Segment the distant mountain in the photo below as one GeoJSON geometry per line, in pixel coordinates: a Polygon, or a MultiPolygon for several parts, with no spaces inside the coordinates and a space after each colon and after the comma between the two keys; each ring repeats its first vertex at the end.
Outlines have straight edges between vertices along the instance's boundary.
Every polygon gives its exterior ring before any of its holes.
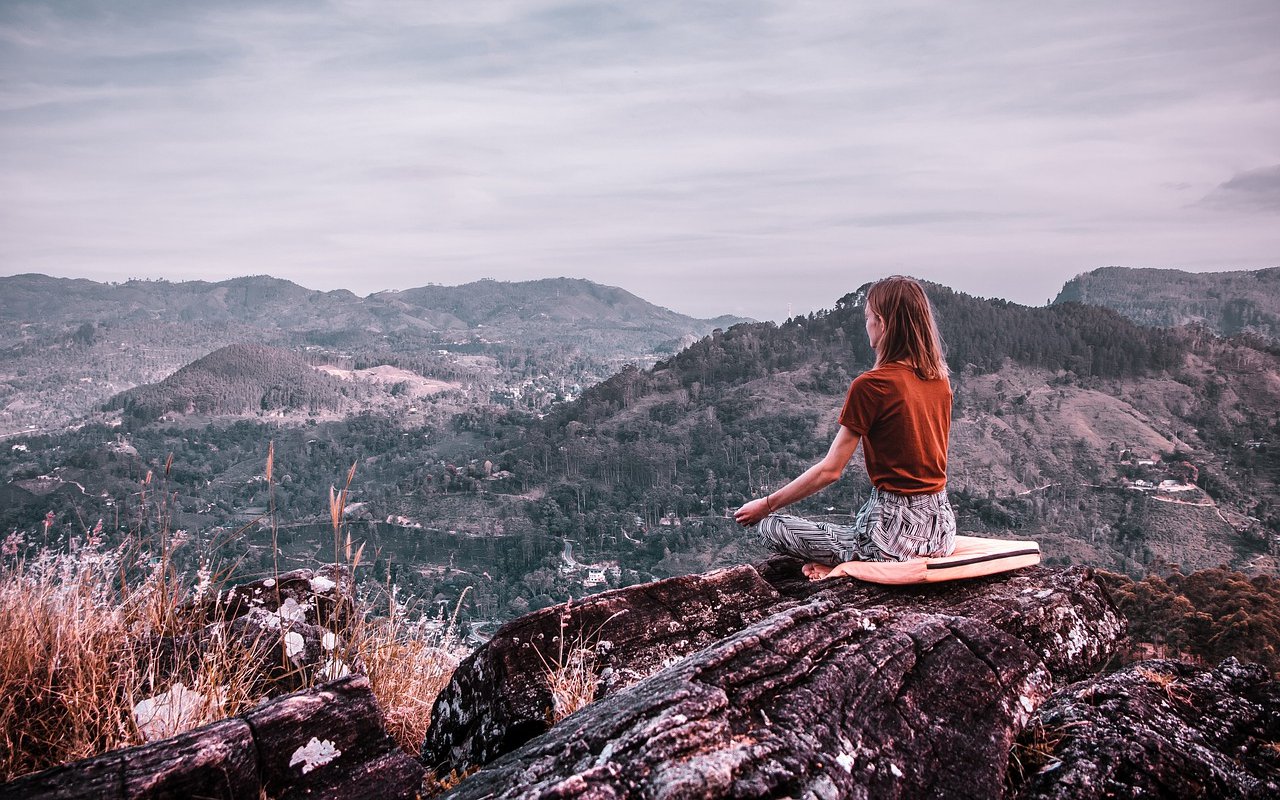
{"type": "Polygon", "coordinates": [[[235,344],[220,349],[180,369],[160,382],[138,387],[117,395],[107,403],[107,410],[120,409],[135,419],[148,422],[168,413],[211,415],[230,415],[269,411],[289,411],[312,412],[341,410],[349,390],[344,382],[312,367],[293,353],[268,346],[249,344],[235,344]]]}
{"type": "Polygon", "coordinates": [[[0,437],[30,430],[53,430],[92,410],[118,392],[158,380],[186,364],[226,345],[246,341],[317,354],[351,367],[394,363],[430,379],[472,381],[474,370],[437,352],[487,359],[483,371],[497,387],[544,375],[568,385],[594,383],[628,362],[647,363],[713,331],[743,320],[727,316],[705,321],[660,308],[618,288],[566,278],[512,283],[485,280],[454,287],[430,286],[398,292],[381,292],[362,298],[344,290],[321,292],[262,275],[217,282],[130,281],[114,284],[27,274],[0,278],[0,437]]]}
{"type": "Polygon", "coordinates": [[[293,332],[352,330],[374,335],[399,330],[446,332],[513,325],[544,337],[574,336],[577,332],[564,326],[648,334],[639,340],[626,339],[626,347],[645,346],[690,333],[703,335],[713,328],[750,320],[730,316],[701,321],[647,302],[625,290],[580,279],[557,278],[520,282],[484,280],[458,286],[428,286],[400,291],[383,291],[361,298],[346,290],[324,292],[306,289],[291,282],[266,276],[251,276],[219,282],[128,281],[116,284],[26,274],[0,278],[0,323],[119,323],[138,320],[218,323],[235,322],[262,329],[293,332]]]}
{"type": "MultiPolygon", "coordinates": [[[[380,292],[369,298],[415,315],[419,309],[450,316],[460,324],[469,327],[544,322],[569,323],[586,327],[614,327],[630,329],[648,329],[663,325],[672,331],[688,328],[691,322],[706,324],[712,320],[696,320],[650,303],[620,288],[598,284],[584,279],[554,278],[515,283],[484,280],[458,286],[429,286],[395,292],[380,292]]],[[[730,317],[736,322],[747,321],[730,317]]]]}
{"type": "Polygon", "coordinates": [[[54,278],[36,273],[0,278],[0,322],[88,323],[124,323],[133,321],[200,322],[236,322],[266,329],[291,329],[326,328],[367,324],[370,318],[362,312],[362,300],[349,291],[320,292],[307,289],[288,281],[264,276],[250,276],[213,283],[201,281],[176,282],[131,280],[123,283],[100,283],[83,279],[54,278]]]}
{"type": "Polygon", "coordinates": [[[1220,335],[1229,336],[1241,333],[1252,333],[1274,341],[1280,341],[1280,267],[1251,271],[1193,273],[1169,269],[1140,269],[1106,267],[1077,276],[1065,284],[1053,304],[1076,302],[1110,308],[1143,325],[1170,327],[1199,322],[1220,335]]]}
{"type": "Polygon", "coordinates": [[[662,349],[684,336],[703,336],[715,328],[752,320],[727,316],[709,320],[692,318],[655,305],[621,288],[598,284],[584,279],[556,278],[521,282],[502,282],[488,279],[457,286],[430,285],[414,289],[373,293],[365,301],[385,314],[393,312],[443,331],[469,331],[485,342],[562,342],[598,349],[611,347],[638,355],[662,349]]]}

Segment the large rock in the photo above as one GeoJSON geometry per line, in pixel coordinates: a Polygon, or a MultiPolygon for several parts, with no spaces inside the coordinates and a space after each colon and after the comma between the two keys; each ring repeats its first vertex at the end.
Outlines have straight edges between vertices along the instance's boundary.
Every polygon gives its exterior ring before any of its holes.
{"type": "Polygon", "coordinates": [[[1070,681],[1098,670],[1112,655],[1118,642],[1126,635],[1127,623],[1118,613],[1103,583],[1087,568],[1055,569],[1040,567],[1022,569],[1015,572],[953,582],[900,586],[878,585],[852,579],[809,581],[800,573],[798,560],[778,556],[757,566],[760,575],[785,596],[797,599],[830,598],[858,608],[884,607],[919,612],[947,614],[980,619],[1022,640],[1039,653],[1058,682],[1070,681]]]}
{"type": "Polygon", "coordinates": [[[944,790],[959,797],[999,794],[1009,743],[1031,711],[1048,695],[1055,677],[1068,678],[1093,670],[1113,652],[1125,629],[1102,586],[1086,570],[1034,570],[972,581],[916,587],[875,587],[845,578],[808,584],[793,559],[773,559],[760,565],[608,592],[596,614],[604,640],[625,645],[628,680],[604,684],[600,700],[548,731],[547,653],[560,624],[551,614],[516,621],[460,666],[435,708],[424,756],[437,775],[460,775],[505,752],[509,753],[457,787],[457,796],[553,796],[766,797],[811,791],[816,796],[910,796],[944,790]],[[682,631],[713,624],[720,640],[709,646],[695,636],[667,637],[674,620],[683,618],[682,631]],[[666,663],[672,664],[640,684],[629,678],[666,663]],[[708,582],[721,586],[714,601],[706,604],[708,582]],[[608,626],[627,618],[626,638],[608,626]],[[661,587],[662,603],[653,604],[654,587],[661,587]]]}
{"type": "Polygon", "coordinates": [[[199,674],[210,652],[232,645],[252,653],[257,667],[251,677],[255,691],[264,695],[279,695],[363,669],[354,661],[343,638],[339,633],[350,620],[354,601],[350,571],[344,566],[330,564],[316,570],[300,569],[281,574],[278,580],[268,578],[228,587],[213,598],[186,602],[180,609],[180,617],[190,628],[189,632],[141,641],[126,646],[145,666],[163,675],[183,676],[199,674]]]}
{"type": "Polygon", "coordinates": [[[1280,687],[1261,665],[1242,665],[1230,658],[1211,671],[1176,661],[1147,661],[1116,673],[1075,683],[1040,707],[1015,748],[1014,782],[1022,784],[1015,797],[1042,800],[1087,800],[1114,797],[1196,798],[1210,800],[1280,798],[1280,687]]]}
{"type": "Polygon", "coordinates": [[[433,721],[423,744],[422,760],[439,775],[463,774],[517,747],[549,729],[554,720],[554,699],[548,678],[552,668],[572,657],[574,649],[589,650],[590,667],[598,678],[597,699],[627,687],[688,654],[704,648],[772,612],[785,599],[747,565],[700,575],[685,576],[597,594],[576,602],[528,614],[501,627],[489,642],[464,660],[434,704],[433,721]]]}
{"type": "MultiPolygon", "coordinates": [[[[313,684],[319,680],[343,677],[354,669],[352,665],[345,663],[342,656],[348,648],[343,640],[326,628],[299,621],[292,621],[278,613],[256,608],[228,623],[215,623],[205,630],[204,636],[222,635],[230,637],[242,647],[256,654],[258,685],[274,694],[284,691],[293,691],[313,684]]],[[[355,669],[362,669],[357,662],[355,669]]]]}
{"type": "Polygon", "coordinates": [[[385,731],[366,676],[356,676],[267,702],[238,717],[216,722],[180,735],[137,747],[125,749],[0,784],[0,800],[64,800],[86,798],[106,800],[206,797],[242,800],[313,798],[388,800],[418,796],[423,773],[420,763],[403,752],[385,731]]]}
{"type": "Polygon", "coordinates": [[[855,609],[830,599],[817,599],[777,613],[627,689],[589,707],[460,784],[448,798],[654,797],[668,799],[726,797],[906,798],[928,796],[988,798],[1000,793],[1012,736],[1052,688],[1052,679],[1035,653],[1017,639],[979,621],[950,616],[855,609]]]}

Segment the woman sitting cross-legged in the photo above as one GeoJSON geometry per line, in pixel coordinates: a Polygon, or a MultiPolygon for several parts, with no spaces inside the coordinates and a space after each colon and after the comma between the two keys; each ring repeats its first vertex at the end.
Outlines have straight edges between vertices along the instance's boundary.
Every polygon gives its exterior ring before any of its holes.
{"type": "Polygon", "coordinates": [[[929,301],[918,281],[896,276],[876,282],[868,292],[865,306],[866,332],[877,359],[873,368],[853,379],[839,418],[840,428],[824,458],[782,488],[765,497],[749,501],[735,512],[735,520],[744,526],[757,525],[759,533],[775,551],[807,560],[803,573],[812,580],[842,575],[844,563],[860,561],[894,561],[950,555],[955,546],[956,521],[946,494],[946,471],[952,395],[941,343],[929,301]],[[814,522],[778,511],[828,486],[840,477],[861,442],[872,491],[851,526],[814,522]]]}

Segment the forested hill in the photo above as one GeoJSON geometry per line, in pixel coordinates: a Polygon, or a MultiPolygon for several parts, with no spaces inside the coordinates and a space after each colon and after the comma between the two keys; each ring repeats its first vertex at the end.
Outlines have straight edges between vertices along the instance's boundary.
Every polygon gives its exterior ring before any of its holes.
{"type": "Polygon", "coordinates": [[[482,280],[458,286],[430,285],[414,289],[380,292],[361,298],[347,290],[315,291],[269,276],[250,276],[218,282],[129,281],[113,284],[28,274],[0,278],[0,322],[77,325],[86,323],[116,325],[133,320],[197,323],[236,323],[262,330],[302,334],[321,331],[358,331],[362,333],[462,331],[488,327],[493,340],[516,333],[550,338],[581,335],[576,329],[612,329],[642,333],[641,348],[689,334],[704,335],[715,327],[745,321],[731,316],[705,320],[689,317],[647,302],[625,290],[580,279],[557,278],[520,282],[482,280]]]}
{"type": "Polygon", "coordinates": [[[572,324],[584,328],[614,328],[643,330],[665,325],[676,331],[692,330],[699,323],[726,326],[750,320],[733,317],[721,317],[710,320],[697,320],[652,304],[621,288],[598,284],[584,279],[551,278],[517,283],[482,280],[458,286],[431,285],[395,292],[384,292],[372,295],[370,299],[407,310],[425,310],[450,317],[461,325],[494,327],[540,321],[572,324]]]}
{"type": "Polygon", "coordinates": [[[1141,324],[1168,327],[1200,323],[1220,335],[1229,336],[1244,332],[1253,333],[1280,342],[1280,267],[1251,271],[1193,273],[1169,269],[1138,269],[1106,267],[1080,275],[1067,282],[1054,303],[1077,302],[1111,308],[1141,324]]]}
{"type": "Polygon", "coordinates": [[[186,323],[239,323],[266,330],[309,329],[332,329],[350,325],[365,325],[377,319],[361,311],[362,301],[349,291],[319,292],[271,276],[249,276],[218,282],[192,281],[180,282],[131,280],[120,283],[103,283],[82,279],[56,278],[38,274],[26,274],[0,278],[0,322],[121,325],[132,321],[162,321],[186,323]]]}
{"type": "MultiPolygon", "coordinates": [[[[1140,326],[1108,309],[1069,302],[1035,309],[1006,301],[976,298],[936,284],[926,285],[946,345],[948,362],[954,372],[988,373],[999,369],[1008,360],[1030,367],[1068,371],[1079,377],[1118,378],[1169,369],[1181,363],[1186,351],[1185,338],[1176,332],[1140,326]]],[[[828,390],[846,387],[851,376],[868,368],[875,358],[865,338],[863,310],[866,286],[840,299],[832,309],[791,319],[779,326],[772,323],[742,324],[704,338],[648,372],[629,368],[588,390],[580,402],[564,409],[561,423],[571,420],[587,422],[609,416],[652,392],[681,388],[712,392],[776,373],[820,366],[815,380],[828,390]]]]}
{"type": "Polygon", "coordinates": [[[180,369],[160,382],[138,387],[115,396],[107,403],[106,410],[122,409],[129,416],[143,422],[153,420],[167,413],[214,415],[239,414],[283,410],[308,412],[341,410],[350,388],[342,381],[315,369],[296,355],[284,350],[256,344],[235,344],[220,349],[180,369]]]}
{"type": "MultiPolygon", "coordinates": [[[[977,298],[929,284],[953,372],[954,405],[947,481],[965,530],[1036,537],[1056,563],[1081,562],[1139,574],[1158,559],[1196,569],[1220,563],[1270,569],[1269,541],[1280,534],[1280,448],[1271,447],[1280,431],[1277,354],[1194,330],[1143,327],[1108,309],[1071,303],[1035,308],[977,298]]],[[[864,329],[862,289],[843,297],[829,310],[775,324],[743,324],[713,334],[648,370],[629,367],[519,434],[494,430],[495,443],[511,442],[491,457],[515,474],[523,490],[544,489],[560,509],[538,506],[552,527],[588,531],[609,511],[630,508],[652,531],[671,517],[721,519],[739,503],[780,486],[814,463],[827,449],[849,381],[873,364],[864,329]]],[[[847,514],[866,498],[865,471],[850,467],[842,480],[795,507],[802,514],[847,514]]],[[[696,567],[717,566],[726,555],[710,549],[696,567]]]]}

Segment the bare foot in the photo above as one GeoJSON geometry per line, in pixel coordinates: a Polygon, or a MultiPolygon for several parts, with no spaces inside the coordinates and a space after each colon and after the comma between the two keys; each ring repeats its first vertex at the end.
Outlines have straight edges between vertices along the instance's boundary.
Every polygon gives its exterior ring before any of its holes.
{"type": "Polygon", "coordinates": [[[802,572],[809,580],[814,581],[820,580],[826,578],[833,568],[815,562],[811,562],[805,564],[802,568],[802,572]]]}

